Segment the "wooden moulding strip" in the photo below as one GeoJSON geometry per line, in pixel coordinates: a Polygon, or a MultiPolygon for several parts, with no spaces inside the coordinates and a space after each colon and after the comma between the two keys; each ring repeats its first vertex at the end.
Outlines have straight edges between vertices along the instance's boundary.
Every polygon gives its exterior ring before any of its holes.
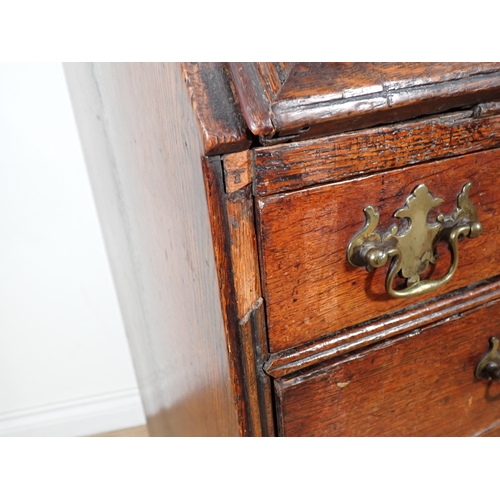
{"type": "Polygon", "coordinates": [[[253,436],[274,436],[274,421],[272,403],[272,390],[270,377],[262,370],[267,354],[267,344],[265,318],[263,299],[259,298],[252,306],[252,310],[240,321],[240,337],[245,373],[245,386],[252,426],[253,436]]]}
{"type": "Polygon", "coordinates": [[[232,76],[233,83],[241,105],[242,112],[244,116],[248,127],[254,135],[272,135],[275,129],[271,119],[271,101],[272,97],[267,86],[258,71],[254,63],[244,63],[233,62],[227,64],[232,76]]]}
{"type": "Polygon", "coordinates": [[[263,301],[261,290],[253,210],[253,199],[250,185],[228,195],[224,190],[220,157],[204,157],[203,162],[204,174],[207,194],[216,262],[218,270],[221,304],[225,324],[233,386],[239,415],[241,435],[266,436],[274,433],[272,414],[270,379],[262,370],[268,350],[263,301]]]}
{"type": "Polygon", "coordinates": [[[241,352],[239,346],[239,321],[235,298],[236,294],[234,285],[230,238],[228,238],[229,230],[229,224],[225,204],[225,196],[220,161],[219,157],[203,157],[202,162],[209,212],[216,265],[218,273],[221,305],[226,333],[226,339],[229,353],[228,360],[232,379],[235,402],[237,408],[240,436],[247,436],[250,432],[250,425],[245,396],[244,375],[241,352]]]}
{"type": "Polygon", "coordinates": [[[470,309],[499,298],[500,294],[500,281],[498,277],[481,284],[454,292],[443,298],[430,300],[426,303],[416,305],[397,313],[380,318],[372,322],[357,326],[325,337],[317,341],[311,342],[299,347],[279,352],[270,356],[264,368],[267,373],[275,378],[282,377],[378,342],[427,325],[464,312],[470,309]],[[467,299],[463,300],[466,292],[467,299]]]}
{"type": "Polygon", "coordinates": [[[250,310],[253,304],[261,295],[261,289],[253,208],[253,199],[250,185],[226,196],[226,208],[228,220],[228,227],[233,270],[233,275],[238,315],[241,320],[250,310]]]}
{"type": "Polygon", "coordinates": [[[343,180],[353,177],[448,157],[456,156],[500,146],[500,115],[491,112],[491,108],[497,111],[493,102],[468,111],[451,113],[432,118],[423,119],[332,136],[326,138],[254,149],[254,193],[258,196],[299,189],[316,184],[343,180]]]}

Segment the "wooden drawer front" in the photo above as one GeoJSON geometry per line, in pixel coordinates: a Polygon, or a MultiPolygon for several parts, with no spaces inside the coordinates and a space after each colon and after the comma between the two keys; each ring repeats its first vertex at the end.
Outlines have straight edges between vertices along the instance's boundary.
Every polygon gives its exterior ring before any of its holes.
{"type": "Polygon", "coordinates": [[[464,436],[478,434],[500,421],[500,384],[476,379],[474,375],[476,365],[489,348],[489,337],[500,334],[499,300],[459,316],[378,346],[314,372],[276,381],[279,432],[286,436],[464,436]]]}
{"type": "MultiPolygon", "coordinates": [[[[500,168],[500,150],[491,150],[336,183],[257,199],[258,227],[262,265],[264,295],[266,302],[270,351],[275,352],[293,347],[342,329],[380,316],[430,298],[500,274],[500,218],[499,214],[500,198],[498,175],[500,168]],[[484,233],[477,238],[459,241],[459,268],[449,283],[433,293],[412,299],[391,299],[385,290],[386,266],[369,273],[363,268],[352,267],[346,260],[346,250],[350,240],[365,224],[364,207],[371,204],[380,214],[379,230],[384,230],[397,221],[393,216],[394,212],[403,206],[408,196],[417,185],[425,183],[432,195],[446,200],[437,210],[449,216],[456,207],[458,194],[467,182],[471,182],[470,199],[477,209],[484,233]]],[[[452,261],[446,244],[442,243],[438,248],[440,258],[432,273],[432,280],[445,275],[452,261]]],[[[434,220],[437,213],[431,212],[429,220],[434,220]]]]}

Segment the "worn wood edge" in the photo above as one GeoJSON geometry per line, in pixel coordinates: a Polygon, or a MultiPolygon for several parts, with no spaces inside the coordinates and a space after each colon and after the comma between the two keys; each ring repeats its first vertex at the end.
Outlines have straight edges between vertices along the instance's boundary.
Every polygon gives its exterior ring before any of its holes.
{"type": "Polygon", "coordinates": [[[493,102],[483,103],[476,106],[473,110],[473,114],[474,118],[493,116],[500,114],[500,102],[496,101],[498,102],[493,102]]]}
{"type": "Polygon", "coordinates": [[[468,106],[480,103],[484,95],[490,95],[494,91],[500,91],[500,71],[473,75],[459,80],[459,85],[455,85],[453,80],[415,86],[401,90],[397,89],[392,89],[372,94],[343,99],[334,98],[329,100],[323,95],[295,99],[279,100],[273,103],[271,111],[276,132],[282,135],[293,134],[308,126],[339,122],[348,123],[362,116],[365,121],[372,113],[378,117],[374,119],[383,122],[382,114],[397,111],[402,113],[399,119],[408,119],[417,116],[411,106],[418,102],[419,115],[432,114],[432,107],[439,113],[456,106],[468,106]],[[411,109],[411,115],[404,117],[403,108],[411,109]]]}
{"type": "Polygon", "coordinates": [[[228,345],[230,365],[239,418],[241,435],[269,436],[274,435],[274,416],[272,408],[272,394],[269,376],[262,370],[268,354],[265,314],[261,290],[254,217],[253,198],[250,185],[228,195],[224,190],[222,165],[219,157],[204,157],[202,161],[210,215],[211,227],[219,279],[219,288],[228,345]]]}
{"type": "Polygon", "coordinates": [[[247,402],[249,426],[249,432],[252,437],[263,437],[263,428],[261,420],[259,393],[257,385],[257,364],[254,357],[253,336],[253,321],[251,321],[254,312],[253,310],[248,313],[245,321],[240,321],[239,326],[240,343],[243,361],[244,381],[245,398],[247,402]]]}
{"type": "Polygon", "coordinates": [[[280,101],[313,98],[319,100],[344,100],[352,97],[367,96],[381,93],[385,91],[406,91],[439,83],[447,83],[456,87],[469,78],[479,75],[485,75],[500,72],[500,62],[393,62],[389,63],[379,62],[345,62],[339,63],[308,62],[304,63],[295,63],[287,79],[287,85],[282,88],[280,94],[280,101]]]}
{"type": "Polygon", "coordinates": [[[497,306],[500,302],[500,294],[496,293],[488,301],[477,301],[469,308],[453,310],[450,315],[446,315],[438,318],[428,323],[409,328],[408,330],[399,332],[397,335],[384,338],[381,341],[357,348],[348,356],[337,356],[334,360],[327,363],[323,363],[313,366],[308,369],[295,372],[283,377],[274,380],[275,386],[279,386],[283,390],[308,380],[316,377],[323,372],[346,362],[364,358],[365,356],[377,351],[384,351],[393,347],[402,341],[419,336],[427,330],[438,327],[450,321],[461,320],[465,321],[468,315],[475,312],[483,305],[497,306]]]}
{"type": "Polygon", "coordinates": [[[239,338],[239,322],[236,299],[236,293],[233,278],[233,268],[231,246],[229,235],[229,223],[225,204],[222,168],[218,157],[203,157],[202,162],[212,234],[216,265],[218,273],[220,297],[229,356],[229,364],[236,406],[237,410],[240,435],[248,437],[250,430],[250,425],[247,406],[245,397],[244,374],[239,338]]]}
{"type": "Polygon", "coordinates": [[[408,331],[417,329],[446,318],[463,312],[500,297],[500,278],[496,277],[475,286],[455,291],[444,297],[432,299],[426,303],[415,304],[409,308],[358,326],[328,335],[316,341],[307,343],[302,346],[271,354],[264,368],[265,372],[275,378],[282,377],[334,358],[404,333],[408,331]],[[467,300],[463,299],[464,291],[469,293],[467,300]]]}
{"type": "Polygon", "coordinates": [[[236,91],[247,126],[254,135],[273,135],[276,130],[271,118],[271,103],[269,91],[263,84],[262,80],[259,76],[256,68],[253,63],[244,63],[232,62],[227,64],[232,76],[232,80],[236,91]]]}
{"type": "Polygon", "coordinates": [[[273,382],[274,395],[276,419],[276,433],[278,437],[284,436],[284,428],[285,428],[283,407],[282,403],[283,399],[283,388],[280,383],[280,379],[274,379],[273,382]]]}
{"type": "Polygon", "coordinates": [[[263,62],[257,62],[253,63],[265,89],[268,100],[272,102],[277,99],[291,72],[296,63],[294,62],[283,63],[263,62]]]}
{"type": "Polygon", "coordinates": [[[240,339],[243,358],[245,377],[245,389],[249,410],[249,418],[253,436],[262,436],[266,437],[275,435],[271,379],[263,370],[268,351],[267,346],[266,329],[263,299],[259,298],[252,306],[252,308],[240,322],[240,339]]]}
{"type": "Polygon", "coordinates": [[[257,371],[261,417],[262,426],[265,436],[275,436],[275,419],[273,399],[272,380],[265,372],[263,367],[269,355],[267,339],[267,327],[264,300],[260,298],[261,302],[252,318],[254,325],[253,331],[254,335],[254,339],[255,353],[258,370],[257,371]]]}
{"type": "Polygon", "coordinates": [[[252,182],[252,155],[250,150],[246,150],[240,152],[224,155],[222,159],[222,163],[224,171],[225,187],[227,193],[232,193],[244,187],[252,182]]]}
{"type": "Polygon", "coordinates": [[[253,303],[262,295],[257,245],[257,238],[255,228],[253,198],[250,185],[233,193],[226,195],[224,203],[228,221],[228,234],[230,245],[232,267],[235,295],[238,317],[243,318],[252,307],[253,303]]]}
{"type": "Polygon", "coordinates": [[[240,106],[232,88],[229,76],[223,63],[185,63],[180,63],[186,85],[188,89],[190,98],[201,132],[205,155],[217,155],[240,151],[250,148],[251,141],[245,120],[242,114],[240,106]]]}
{"type": "Polygon", "coordinates": [[[329,137],[299,142],[293,145],[280,145],[257,148],[253,151],[253,191],[256,196],[266,196],[300,189],[315,185],[346,180],[365,175],[457,156],[465,154],[494,148],[500,146],[500,117],[497,108],[500,103],[487,103],[487,105],[470,110],[445,114],[430,118],[428,117],[392,125],[386,125],[355,132],[348,132],[329,137]],[[442,138],[449,132],[449,143],[434,145],[419,153],[419,144],[408,142],[408,136],[420,127],[429,127],[429,131],[422,134],[422,140],[430,142],[436,128],[443,127],[442,138]],[[280,160],[280,155],[292,150],[298,158],[296,163],[300,163],[300,156],[314,159],[314,165],[304,172],[294,172],[288,163],[280,160]],[[349,158],[350,168],[336,166],[336,162],[348,159],[342,157],[342,152],[350,144],[364,140],[369,143],[364,148],[361,154],[349,158]],[[387,141],[391,142],[390,150],[400,147],[403,154],[384,160],[377,157],[378,166],[373,161],[373,155],[388,147],[387,141]],[[453,141],[453,137],[460,138],[472,125],[477,132],[475,137],[462,144],[453,141]],[[275,177],[277,168],[283,175],[269,179],[267,172],[271,171],[275,177]],[[492,129],[489,134],[483,135],[490,126],[492,129]],[[355,168],[359,164],[362,168],[355,168]]]}
{"type": "Polygon", "coordinates": [[[498,421],[493,424],[483,429],[472,436],[473,437],[499,437],[500,435],[500,421],[498,421]]]}

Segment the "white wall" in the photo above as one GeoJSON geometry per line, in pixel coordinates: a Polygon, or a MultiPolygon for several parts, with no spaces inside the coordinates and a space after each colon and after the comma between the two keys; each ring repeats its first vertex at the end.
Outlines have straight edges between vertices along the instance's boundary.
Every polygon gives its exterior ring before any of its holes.
{"type": "Polygon", "coordinates": [[[135,377],[77,133],[61,64],[0,64],[0,435],[86,435],[144,423],[135,377]]]}

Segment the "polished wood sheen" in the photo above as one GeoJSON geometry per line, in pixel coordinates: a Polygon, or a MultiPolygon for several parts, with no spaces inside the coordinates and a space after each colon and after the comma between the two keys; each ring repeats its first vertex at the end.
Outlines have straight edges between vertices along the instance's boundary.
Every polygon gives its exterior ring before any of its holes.
{"type": "Polygon", "coordinates": [[[276,394],[278,401],[278,423],[281,435],[290,436],[467,436],[479,434],[493,423],[500,421],[500,384],[476,379],[474,373],[476,365],[488,348],[488,339],[500,331],[499,303],[498,299],[487,305],[425,328],[410,333],[397,340],[392,340],[310,372],[276,381],[276,394]]]}
{"type": "Polygon", "coordinates": [[[352,177],[426,162],[492,148],[500,147],[500,110],[494,107],[495,113],[488,114],[479,106],[474,110],[445,114],[404,123],[356,132],[336,135],[321,139],[254,149],[254,193],[260,196],[303,188],[311,185],[343,180],[352,177]]]}
{"type": "Polygon", "coordinates": [[[376,343],[431,324],[465,312],[470,309],[477,307],[493,300],[499,295],[500,285],[500,276],[477,284],[468,286],[448,294],[443,297],[431,299],[408,307],[391,314],[354,326],[293,348],[275,353],[270,355],[263,369],[272,376],[277,378],[294,373],[347,354],[376,343]]]}
{"type": "Polygon", "coordinates": [[[500,98],[500,63],[288,63],[285,67],[284,63],[230,63],[229,66],[247,124],[252,133],[261,137],[262,142],[277,140],[294,140],[364,128],[379,124],[406,120],[419,116],[435,114],[454,108],[462,107],[500,98]],[[266,73],[276,74],[271,80],[266,73]]]}
{"type": "MultiPolygon", "coordinates": [[[[257,199],[259,234],[262,262],[263,286],[268,322],[269,343],[271,352],[287,349],[355,324],[363,322],[481,280],[500,274],[500,192],[497,188],[498,167],[500,163],[500,150],[483,152],[359,178],[343,182],[257,199]],[[385,291],[385,281],[388,265],[369,273],[363,268],[355,268],[347,262],[346,249],[351,239],[365,224],[364,207],[371,204],[380,214],[380,229],[385,230],[398,220],[393,218],[394,212],[402,206],[413,189],[424,181],[432,194],[445,200],[438,210],[448,216],[456,209],[457,197],[467,182],[473,182],[470,198],[477,209],[484,231],[478,239],[465,239],[459,243],[459,266],[450,283],[431,294],[414,299],[392,299],[385,291]]],[[[438,247],[440,258],[430,277],[439,278],[446,273],[450,265],[450,254],[445,243],[438,247]]]]}

